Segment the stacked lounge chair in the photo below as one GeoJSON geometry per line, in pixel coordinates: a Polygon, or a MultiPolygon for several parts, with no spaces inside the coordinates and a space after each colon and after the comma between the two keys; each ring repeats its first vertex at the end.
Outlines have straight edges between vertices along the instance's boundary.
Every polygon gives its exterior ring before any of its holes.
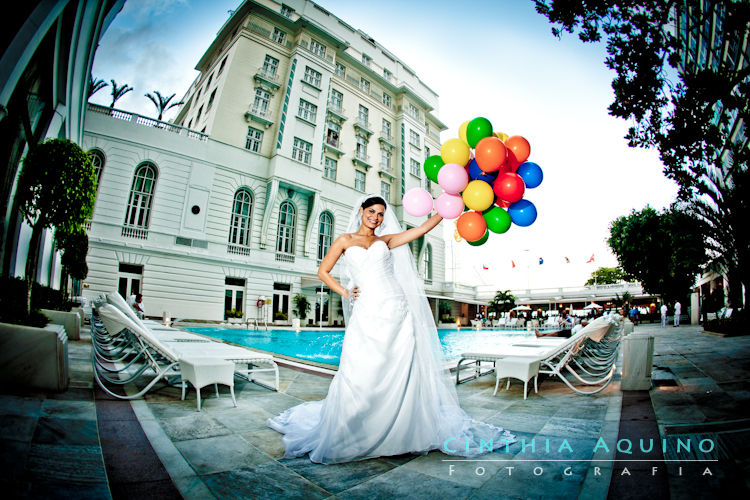
{"type": "MultiPolygon", "coordinates": [[[[538,373],[559,377],[572,391],[582,394],[595,394],[607,387],[613,378],[616,368],[617,351],[622,334],[622,318],[617,315],[598,318],[578,331],[569,338],[549,337],[534,338],[516,343],[507,348],[494,352],[468,352],[461,355],[456,368],[456,383],[460,384],[494,370],[482,371],[482,362],[490,362],[495,366],[505,360],[512,360],[514,365],[527,361],[531,365],[539,363],[538,373]],[[461,373],[470,363],[474,363],[473,375],[461,379],[461,373]],[[573,379],[581,383],[585,388],[573,384],[566,374],[572,375],[573,379]]],[[[495,370],[497,375],[496,391],[500,379],[505,370],[495,370]]],[[[524,373],[531,373],[527,369],[524,373]]]]}
{"type": "MultiPolygon", "coordinates": [[[[234,364],[233,374],[242,376],[248,380],[274,390],[279,388],[278,367],[271,355],[212,340],[202,336],[162,326],[156,323],[140,320],[121,297],[115,291],[94,303],[91,325],[92,329],[94,376],[99,386],[110,395],[122,399],[135,399],[144,395],[162,379],[172,385],[182,385],[184,398],[185,381],[181,375],[180,366],[190,365],[192,370],[208,370],[210,366],[218,367],[229,362],[234,364]],[[149,381],[139,390],[125,394],[114,389],[134,382],[141,377],[150,377],[149,381]],[[264,383],[254,377],[260,372],[273,372],[276,376],[273,384],[264,383]]],[[[220,382],[232,386],[224,376],[220,382]]],[[[206,381],[205,373],[199,374],[198,378],[206,381]]]]}

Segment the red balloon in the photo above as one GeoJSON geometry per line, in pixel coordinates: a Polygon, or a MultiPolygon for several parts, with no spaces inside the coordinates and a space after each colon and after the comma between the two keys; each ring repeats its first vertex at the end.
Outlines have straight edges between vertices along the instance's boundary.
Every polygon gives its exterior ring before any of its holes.
{"type": "Polygon", "coordinates": [[[493,186],[493,190],[497,197],[507,202],[514,203],[522,199],[525,191],[525,185],[523,179],[518,174],[505,172],[499,175],[493,186]]]}
{"type": "Polygon", "coordinates": [[[507,161],[514,172],[517,169],[519,165],[527,160],[530,154],[530,144],[523,136],[511,136],[505,141],[505,145],[508,151],[508,159],[507,161]]]}
{"type": "Polygon", "coordinates": [[[486,172],[493,172],[498,170],[505,163],[507,156],[506,148],[504,144],[499,138],[493,136],[481,139],[478,143],[475,149],[475,158],[480,169],[486,172]]]}
{"type": "Polygon", "coordinates": [[[480,212],[472,211],[466,211],[457,220],[456,225],[459,235],[467,241],[476,241],[482,238],[485,234],[487,230],[487,226],[486,221],[480,212]]]}
{"type": "Polygon", "coordinates": [[[496,196],[495,201],[495,205],[496,205],[502,208],[507,209],[511,204],[512,203],[501,199],[500,197],[496,196]]]}

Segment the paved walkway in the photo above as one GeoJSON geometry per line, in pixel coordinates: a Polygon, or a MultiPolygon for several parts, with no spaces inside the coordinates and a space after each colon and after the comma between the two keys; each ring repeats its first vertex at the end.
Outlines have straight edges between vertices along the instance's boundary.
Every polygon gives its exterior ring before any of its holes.
{"type": "MultiPolygon", "coordinates": [[[[456,461],[437,451],[424,456],[389,457],[337,465],[315,465],[306,458],[284,460],[281,436],[265,426],[266,419],[298,403],[324,398],[331,378],[280,367],[281,391],[276,393],[250,383],[236,382],[238,408],[234,408],[225,389],[218,400],[207,387],[202,413],[196,411],[193,391],[181,402],[178,389],[165,387],[129,404],[106,400],[92,385],[89,342],[72,342],[69,349],[72,369],[71,389],[62,394],[0,394],[0,483],[11,496],[97,498],[171,497],[176,493],[186,498],[506,498],[608,498],[645,498],[648,482],[666,477],[672,498],[747,497],[750,420],[750,337],[720,338],[701,333],[697,327],[663,328],[646,325],[636,329],[656,336],[654,387],[650,392],[654,418],[647,415],[634,402],[621,411],[623,397],[617,380],[596,396],[575,395],[563,384],[551,379],[540,381],[539,393],[523,401],[522,384],[514,380],[510,389],[493,396],[494,378],[490,375],[457,387],[463,408],[475,418],[510,429],[520,441],[483,457],[481,462],[456,461]],[[661,437],[664,459],[681,461],[652,463],[615,462],[622,418],[629,421],[655,419],[661,437]],[[695,449],[701,439],[715,444],[709,453],[695,449]],[[614,486],[630,479],[633,487],[610,490],[610,478],[614,486]],[[689,453],[684,450],[687,441],[694,442],[689,453]]],[[[637,433],[627,437],[638,447],[637,433]]]]}

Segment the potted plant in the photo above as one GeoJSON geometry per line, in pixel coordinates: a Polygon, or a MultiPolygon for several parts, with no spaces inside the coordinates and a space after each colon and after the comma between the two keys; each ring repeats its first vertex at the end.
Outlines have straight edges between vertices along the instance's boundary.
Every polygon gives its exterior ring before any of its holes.
{"type": "Polygon", "coordinates": [[[294,312],[301,321],[305,319],[310,310],[311,306],[306,296],[302,294],[298,294],[293,297],[293,302],[295,306],[294,312]]]}
{"type": "Polygon", "coordinates": [[[274,324],[285,324],[288,319],[288,314],[282,311],[277,311],[274,315],[274,324]]]}
{"type": "Polygon", "coordinates": [[[242,323],[243,313],[241,310],[234,309],[225,311],[225,316],[229,323],[235,324],[238,323],[242,323]]]}

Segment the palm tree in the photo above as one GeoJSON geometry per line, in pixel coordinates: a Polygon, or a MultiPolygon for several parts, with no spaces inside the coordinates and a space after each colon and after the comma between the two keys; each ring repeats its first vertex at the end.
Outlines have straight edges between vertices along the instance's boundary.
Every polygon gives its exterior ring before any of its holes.
{"type": "Polygon", "coordinates": [[[154,91],[152,95],[152,92],[144,95],[151,100],[156,107],[158,112],[158,120],[162,122],[162,117],[164,112],[174,107],[179,106],[184,104],[184,100],[176,103],[169,104],[171,100],[175,97],[174,93],[167,97],[162,96],[159,91],[154,91]]]}
{"type": "Polygon", "coordinates": [[[499,313],[511,311],[515,306],[515,296],[508,290],[505,291],[498,291],[492,301],[489,302],[488,306],[488,310],[491,312],[499,313]]]}
{"type": "Polygon", "coordinates": [[[109,85],[102,79],[96,78],[96,79],[90,77],[89,82],[88,97],[90,98],[97,92],[105,87],[109,85]]]}
{"type": "Polygon", "coordinates": [[[111,91],[112,101],[110,108],[114,108],[116,101],[123,97],[127,93],[134,89],[126,84],[119,87],[113,78],[111,81],[112,87],[111,91]]]}

